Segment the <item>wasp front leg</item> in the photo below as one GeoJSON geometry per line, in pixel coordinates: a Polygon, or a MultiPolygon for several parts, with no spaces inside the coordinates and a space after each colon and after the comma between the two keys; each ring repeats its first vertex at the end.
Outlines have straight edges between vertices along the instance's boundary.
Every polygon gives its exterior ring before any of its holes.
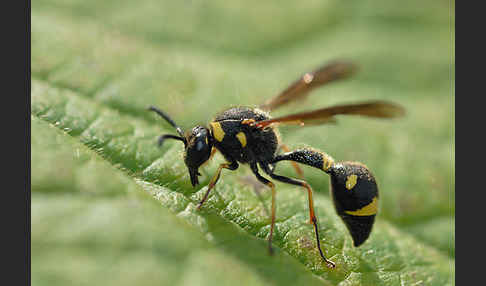
{"type": "Polygon", "coordinates": [[[219,180],[222,169],[225,168],[231,170],[236,170],[239,166],[237,162],[233,161],[234,162],[220,164],[217,171],[213,177],[212,178],[208,186],[208,189],[205,194],[203,198],[198,205],[196,209],[198,210],[202,207],[203,203],[207,200],[209,193],[219,180]]]}

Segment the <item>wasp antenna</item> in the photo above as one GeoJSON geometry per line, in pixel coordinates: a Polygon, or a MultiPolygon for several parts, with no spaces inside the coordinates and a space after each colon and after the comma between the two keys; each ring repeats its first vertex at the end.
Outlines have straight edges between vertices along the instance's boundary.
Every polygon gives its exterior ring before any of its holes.
{"type": "MultiPolygon", "coordinates": [[[[153,106],[149,106],[147,109],[150,111],[154,111],[155,112],[163,118],[172,126],[176,129],[177,133],[182,137],[184,137],[184,133],[182,129],[178,126],[177,125],[166,113],[159,109],[153,106]]],[[[174,137],[173,139],[175,139],[174,137]]]]}
{"type": "Polygon", "coordinates": [[[164,134],[159,137],[158,142],[159,147],[161,147],[166,139],[173,139],[181,141],[186,145],[187,143],[185,138],[169,134],[164,134]]]}

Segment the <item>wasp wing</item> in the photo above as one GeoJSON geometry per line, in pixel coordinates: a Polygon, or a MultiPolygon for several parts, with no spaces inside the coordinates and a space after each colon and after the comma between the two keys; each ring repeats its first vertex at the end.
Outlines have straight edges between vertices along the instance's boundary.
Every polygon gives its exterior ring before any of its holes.
{"type": "Polygon", "coordinates": [[[403,116],[405,112],[404,108],[394,103],[383,101],[371,101],[367,102],[355,104],[338,105],[324,108],[312,111],[298,113],[269,119],[255,122],[256,127],[263,128],[272,124],[288,124],[311,125],[330,123],[335,123],[335,115],[355,115],[379,118],[391,118],[403,116]]]}
{"type": "Polygon", "coordinates": [[[278,95],[268,100],[258,107],[268,111],[273,110],[284,105],[306,97],[310,91],[325,84],[332,82],[336,80],[346,78],[353,74],[357,68],[355,65],[349,62],[341,61],[335,61],[321,67],[313,72],[306,73],[299,79],[292,84],[278,95]]]}

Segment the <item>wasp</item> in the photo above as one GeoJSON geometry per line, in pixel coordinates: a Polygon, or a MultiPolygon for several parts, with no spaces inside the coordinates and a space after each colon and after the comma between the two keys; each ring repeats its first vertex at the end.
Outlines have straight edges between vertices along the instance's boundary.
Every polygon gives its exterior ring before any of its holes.
{"type": "Polygon", "coordinates": [[[308,193],[309,223],[313,225],[316,239],[316,245],[320,256],[329,268],[335,268],[335,263],[325,257],[320,244],[318,222],[314,208],[312,187],[302,177],[302,172],[297,163],[317,168],[330,176],[330,191],[336,212],[346,226],[353,240],[353,244],[356,248],[366,241],[370,234],[377,214],[379,197],[377,181],[367,166],[359,162],[337,162],[328,154],[314,148],[303,148],[292,151],[282,143],[277,129],[277,125],[294,124],[304,126],[336,122],[336,115],[354,115],[378,118],[391,118],[403,116],[405,112],[401,106],[388,101],[369,101],[360,103],[339,105],[272,118],[268,113],[287,104],[305,99],[311,90],[331,82],[349,77],[358,69],[355,64],[345,61],[334,61],[305,74],[280,93],[257,107],[235,106],[220,113],[206,126],[197,125],[186,133],[163,111],[153,106],[149,107],[149,111],[154,111],[174,127],[178,135],[168,134],[161,135],[158,140],[160,146],[167,138],[180,141],[185,145],[184,161],[187,166],[192,186],[198,185],[199,167],[211,158],[215,151],[219,151],[227,161],[220,165],[209,183],[204,196],[197,206],[197,211],[201,208],[218,181],[223,169],[237,170],[240,164],[248,164],[256,179],[268,187],[272,191],[271,210],[271,224],[268,239],[268,247],[271,254],[276,212],[276,188],[273,182],[261,175],[260,170],[273,180],[301,187],[308,193]],[[279,175],[274,172],[277,162],[290,161],[299,175],[300,179],[279,175]]]}

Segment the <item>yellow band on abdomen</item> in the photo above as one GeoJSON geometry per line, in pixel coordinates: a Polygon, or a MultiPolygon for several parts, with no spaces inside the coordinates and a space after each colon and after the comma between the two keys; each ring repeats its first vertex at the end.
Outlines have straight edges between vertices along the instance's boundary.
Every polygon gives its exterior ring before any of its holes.
{"type": "Polygon", "coordinates": [[[371,203],[367,205],[362,208],[355,211],[345,211],[345,213],[356,216],[366,216],[375,215],[377,212],[378,205],[378,201],[377,197],[374,197],[371,203]]]}

